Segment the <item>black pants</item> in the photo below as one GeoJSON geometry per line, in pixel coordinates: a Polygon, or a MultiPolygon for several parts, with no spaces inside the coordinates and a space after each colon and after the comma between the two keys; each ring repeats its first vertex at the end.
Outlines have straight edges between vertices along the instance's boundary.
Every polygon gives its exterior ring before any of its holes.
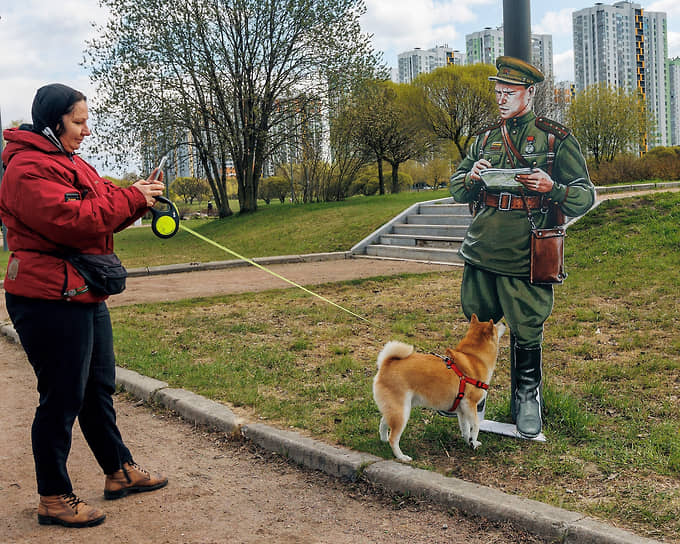
{"type": "Polygon", "coordinates": [[[38,380],[39,404],[36,410],[32,428],[32,442],[36,471],[38,491],[39,495],[53,495],[73,492],[66,466],[72,438],[72,429],[77,416],[83,434],[95,457],[106,475],[121,469],[123,462],[132,462],[132,456],[124,443],[117,427],[112,395],[115,390],[115,364],[112,329],[109,313],[105,303],[85,304],[61,301],[50,301],[16,296],[6,293],[7,309],[38,380]]]}

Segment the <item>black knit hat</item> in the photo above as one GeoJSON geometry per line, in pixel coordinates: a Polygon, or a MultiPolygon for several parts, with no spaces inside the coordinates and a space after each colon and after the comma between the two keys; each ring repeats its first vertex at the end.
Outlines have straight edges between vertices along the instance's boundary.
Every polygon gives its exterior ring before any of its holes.
{"type": "Polygon", "coordinates": [[[45,127],[49,127],[56,135],[57,131],[56,127],[61,120],[62,116],[68,112],[72,105],[81,100],[85,100],[85,96],[80,92],[65,85],[61,84],[50,84],[40,88],[36,93],[32,106],[32,110],[33,130],[38,133],[42,133],[45,127]]]}

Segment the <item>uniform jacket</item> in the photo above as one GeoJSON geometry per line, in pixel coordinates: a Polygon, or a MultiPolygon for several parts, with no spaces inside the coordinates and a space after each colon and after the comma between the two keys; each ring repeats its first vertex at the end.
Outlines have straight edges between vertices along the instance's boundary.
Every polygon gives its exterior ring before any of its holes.
{"type": "Polygon", "coordinates": [[[7,229],[7,241],[11,254],[3,287],[8,293],[33,298],[58,300],[65,299],[80,302],[98,302],[104,300],[105,296],[98,297],[87,291],[67,299],[64,293],[69,290],[80,290],[86,284],[79,273],[66,261],[52,254],[64,253],[67,248],[86,254],[107,254],[113,252],[113,233],[123,229],[148,211],[145,196],[134,187],[120,188],[98,175],[94,168],[76,155],[69,155],[60,150],[44,136],[14,127],[3,132],[7,145],[2,156],[6,169],[0,188],[0,216],[7,229]]]}
{"type": "MultiPolygon", "coordinates": [[[[556,203],[564,215],[571,217],[583,215],[592,207],[595,199],[595,189],[589,177],[585,161],[577,141],[568,130],[557,123],[537,117],[532,111],[523,116],[507,120],[506,125],[510,139],[527,163],[547,171],[548,155],[548,135],[551,131],[555,135],[554,154],[551,176],[555,183],[553,189],[545,196],[551,200],[547,204],[556,203]]],[[[481,207],[471,223],[460,250],[461,257],[468,263],[494,273],[525,278],[529,278],[530,224],[524,209],[506,211],[490,207],[481,207]]],[[[521,166],[516,158],[507,156],[499,124],[483,130],[479,133],[450,181],[450,192],[456,201],[466,203],[476,202],[484,186],[481,181],[473,181],[470,177],[470,171],[474,163],[481,157],[489,161],[493,168],[507,169],[521,166]]],[[[556,213],[532,210],[532,215],[538,228],[555,227],[556,213]]],[[[526,196],[535,196],[541,194],[524,189],[526,196]]],[[[518,191],[508,191],[518,195],[518,191]]],[[[553,206],[545,206],[548,211],[553,206]]]]}

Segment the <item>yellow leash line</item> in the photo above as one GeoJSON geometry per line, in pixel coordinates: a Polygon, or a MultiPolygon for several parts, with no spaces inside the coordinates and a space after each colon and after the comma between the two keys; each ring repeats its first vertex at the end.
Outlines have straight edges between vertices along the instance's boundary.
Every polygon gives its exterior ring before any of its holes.
{"type": "Polygon", "coordinates": [[[282,276],[250,259],[239,254],[223,246],[185,226],[180,223],[180,228],[186,231],[204,241],[239,259],[244,261],[286,282],[295,287],[300,289],[309,294],[343,311],[368,323],[373,324],[372,322],[364,317],[353,312],[328,299],[282,276]]]}

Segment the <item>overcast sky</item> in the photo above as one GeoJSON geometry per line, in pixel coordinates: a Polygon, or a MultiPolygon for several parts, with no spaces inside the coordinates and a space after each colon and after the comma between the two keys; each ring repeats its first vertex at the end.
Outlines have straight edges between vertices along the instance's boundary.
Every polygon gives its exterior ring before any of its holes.
{"type": "MultiPolygon", "coordinates": [[[[65,83],[92,96],[88,75],[80,65],[86,43],[94,34],[93,23],[104,23],[107,15],[95,0],[0,0],[0,112],[4,127],[17,120],[30,121],[30,107],[36,88],[51,82],[65,83]]],[[[396,68],[398,53],[417,47],[425,49],[441,44],[465,52],[465,35],[489,27],[502,25],[502,0],[365,0],[367,9],[362,21],[364,31],[373,35],[375,48],[383,52],[386,63],[396,68]]],[[[594,5],[596,1],[566,0],[558,3],[551,0],[531,0],[532,32],[553,34],[555,80],[573,80],[573,54],[571,12],[594,5]]],[[[667,12],[669,57],[680,56],[680,2],[676,0],[657,0],[648,3],[640,2],[644,10],[667,12]]]]}

